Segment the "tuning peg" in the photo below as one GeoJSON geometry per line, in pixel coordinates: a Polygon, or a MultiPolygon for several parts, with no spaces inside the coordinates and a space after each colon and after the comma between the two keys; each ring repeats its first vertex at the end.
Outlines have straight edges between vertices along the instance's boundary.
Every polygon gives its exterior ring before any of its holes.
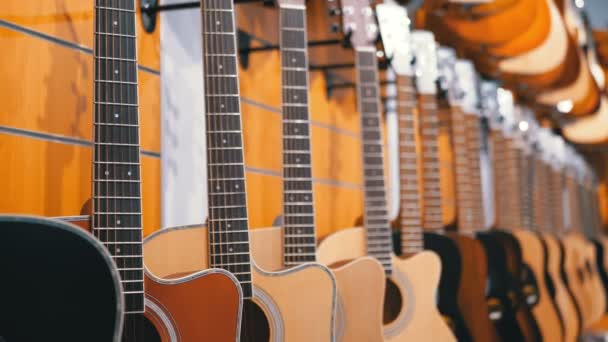
{"type": "Polygon", "coordinates": [[[332,33],[336,33],[340,31],[340,26],[339,24],[334,22],[330,26],[330,30],[332,33]]]}
{"type": "Polygon", "coordinates": [[[333,17],[334,16],[340,16],[342,12],[341,11],[338,7],[333,7],[329,9],[329,15],[333,17]]]}

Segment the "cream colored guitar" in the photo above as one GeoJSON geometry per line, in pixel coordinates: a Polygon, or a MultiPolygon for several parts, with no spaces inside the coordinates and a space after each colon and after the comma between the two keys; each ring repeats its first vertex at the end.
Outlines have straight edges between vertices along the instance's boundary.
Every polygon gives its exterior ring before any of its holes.
{"type": "MultiPolygon", "coordinates": [[[[236,36],[233,0],[202,2],[202,26],[205,51],[203,55],[205,108],[207,148],[208,200],[208,229],[202,228],[163,230],[146,240],[146,252],[160,253],[164,250],[173,250],[178,255],[166,256],[182,264],[182,269],[208,267],[224,269],[233,274],[242,288],[243,306],[241,320],[240,341],[304,342],[319,341],[336,341],[333,322],[337,298],[335,280],[330,270],[321,264],[306,261],[297,266],[276,271],[267,271],[257,265],[251,258],[242,130],[236,49],[236,36]],[[199,252],[204,246],[208,246],[209,256],[199,252]]],[[[303,32],[305,19],[304,9],[294,6],[287,10],[281,8],[281,16],[293,18],[289,22],[294,32],[303,32]]],[[[157,274],[168,274],[171,270],[162,271],[162,263],[167,260],[162,256],[154,267],[157,274]]],[[[296,60],[297,65],[305,65],[306,61],[296,60]]],[[[304,256],[306,251],[293,251],[304,256]]],[[[302,102],[301,98],[292,101],[302,102]]]]}
{"type": "MultiPolygon", "coordinates": [[[[283,116],[283,228],[254,229],[251,233],[253,258],[259,266],[267,270],[280,270],[316,260],[316,241],[312,179],[310,129],[308,105],[308,64],[306,31],[305,0],[280,0],[280,32],[283,37],[298,35],[292,41],[281,40],[283,116]]],[[[338,291],[337,315],[333,323],[337,341],[361,341],[378,342],[383,340],[382,329],[382,310],[384,294],[385,278],[381,264],[372,257],[362,256],[338,265],[329,265],[336,279],[338,291]]],[[[294,297],[299,296],[294,291],[294,297]]]]}
{"type": "MultiPolygon", "coordinates": [[[[373,25],[368,0],[342,0],[345,27],[352,29],[351,42],[355,49],[356,63],[358,105],[361,118],[364,188],[364,228],[353,228],[340,231],[325,238],[318,247],[318,258],[322,263],[333,264],[367,255],[375,256],[382,264],[387,278],[383,315],[385,341],[455,341],[454,336],[438,312],[435,301],[441,266],[438,258],[433,252],[421,251],[409,257],[396,257],[393,252],[390,224],[388,217],[384,172],[383,142],[382,137],[377,64],[376,60],[375,37],[375,30],[362,31],[355,28],[368,28],[373,25]]],[[[423,51],[430,55],[418,59],[421,70],[430,66],[436,68],[436,60],[430,59],[435,53],[434,45],[423,51]]],[[[422,238],[418,230],[418,237],[411,240],[413,249],[417,245],[418,250],[422,250],[422,238]]],[[[408,64],[411,59],[404,59],[396,53],[394,58],[401,58],[400,63],[408,64]]],[[[434,81],[426,82],[420,86],[435,87],[434,81]]],[[[386,8],[380,7],[382,25],[386,8]]],[[[399,11],[392,6],[388,11],[399,11]]],[[[434,79],[435,74],[425,80],[434,79]]],[[[409,55],[409,51],[405,51],[405,56],[409,55]]]]}

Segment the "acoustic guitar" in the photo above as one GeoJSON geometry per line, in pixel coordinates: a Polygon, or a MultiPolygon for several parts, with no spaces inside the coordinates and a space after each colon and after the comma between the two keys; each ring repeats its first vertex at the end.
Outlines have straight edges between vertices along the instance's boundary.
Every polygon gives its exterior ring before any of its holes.
{"type": "Polygon", "coordinates": [[[0,312],[0,341],[93,341],[97,342],[112,341],[116,342],[120,341],[125,304],[121,293],[119,275],[107,250],[90,234],[67,223],[40,217],[24,216],[0,215],[0,267],[3,279],[0,300],[2,308],[0,312]],[[50,280],[43,283],[41,279],[50,280]]]}
{"type": "MultiPolygon", "coordinates": [[[[397,111],[399,127],[399,169],[400,208],[399,223],[400,229],[394,237],[395,252],[405,257],[425,255],[436,257],[430,250],[425,250],[424,243],[421,197],[421,167],[428,167],[428,164],[422,164],[421,155],[420,126],[423,122],[436,120],[430,133],[434,135],[434,143],[437,144],[438,128],[438,114],[436,110],[423,119],[418,113],[417,83],[435,84],[431,81],[437,77],[437,69],[435,45],[431,34],[424,32],[414,32],[410,37],[407,12],[403,8],[386,5],[378,5],[377,10],[385,53],[391,61],[392,70],[396,73],[397,89],[397,111]],[[425,48],[421,41],[430,38],[431,45],[425,48]],[[427,61],[413,64],[414,59],[427,61]],[[420,75],[416,79],[415,74],[420,75]]],[[[458,340],[466,340],[469,336],[456,304],[454,293],[443,293],[440,289],[438,310],[451,327],[458,340]]],[[[434,287],[440,286],[442,271],[438,270],[434,287]]],[[[425,315],[428,319],[437,319],[438,313],[425,315]]],[[[444,286],[446,290],[454,290],[454,287],[444,286]]],[[[439,215],[440,221],[444,218],[442,211],[439,215]]],[[[435,160],[434,164],[436,169],[439,163],[435,160]]]]}
{"type": "Polygon", "coordinates": [[[508,147],[509,138],[507,134],[511,133],[512,125],[513,96],[509,91],[499,88],[496,92],[496,104],[493,110],[488,110],[487,103],[485,112],[491,129],[489,136],[489,147],[491,154],[494,191],[494,207],[496,211],[495,227],[488,231],[479,232],[476,237],[483,243],[488,259],[488,299],[492,312],[496,311],[499,315],[493,315],[494,321],[501,337],[506,340],[540,341],[541,337],[538,326],[532,314],[530,305],[534,303],[537,296],[536,286],[527,267],[523,264],[520,245],[509,230],[516,225],[518,209],[514,197],[516,186],[510,167],[512,162],[508,147]]]}
{"type": "MultiPolygon", "coordinates": [[[[564,256],[563,247],[558,236],[552,232],[553,227],[563,226],[563,215],[559,207],[562,205],[560,189],[560,197],[556,197],[553,181],[553,174],[556,160],[553,154],[554,137],[545,129],[540,129],[538,133],[538,155],[535,161],[532,189],[533,193],[533,202],[535,223],[544,244],[547,255],[547,284],[549,285],[550,293],[558,309],[564,332],[564,341],[576,341],[580,333],[580,315],[572,294],[568,286],[563,267],[564,256]]],[[[562,228],[557,228],[559,232],[562,228]]]]}
{"type": "Polygon", "coordinates": [[[491,318],[502,317],[504,313],[491,301],[486,298],[488,279],[488,263],[485,249],[482,243],[476,239],[476,233],[485,227],[485,218],[482,194],[481,163],[481,154],[483,137],[482,133],[479,89],[480,87],[474,67],[470,61],[458,59],[455,63],[455,75],[461,95],[452,110],[452,137],[455,153],[458,205],[458,234],[454,233],[449,235],[458,245],[462,263],[462,280],[459,292],[459,303],[470,330],[476,341],[500,341],[498,332],[491,318]]]}
{"type": "MultiPolygon", "coordinates": [[[[271,271],[278,271],[290,267],[316,262],[316,243],[314,197],[313,192],[309,105],[308,57],[306,23],[306,7],[303,0],[279,1],[279,20],[282,92],[283,162],[283,223],[282,227],[251,230],[252,257],[260,268],[271,271]]],[[[383,341],[382,314],[385,280],[382,265],[374,258],[366,256],[335,265],[329,265],[336,280],[338,299],[336,316],[333,320],[326,311],[315,315],[318,327],[330,330],[327,325],[332,323],[337,341],[383,341]]],[[[335,292],[336,288],[323,288],[324,283],[318,283],[313,279],[305,279],[303,285],[321,294],[316,298],[310,300],[309,306],[321,310],[332,308],[330,303],[322,302],[330,298],[327,294],[335,292]]]]}
{"type": "MultiPolygon", "coordinates": [[[[192,251],[187,235],[197,235],[192,228],[161,230],[150,236],[143,243],[139,133],[138,88],[135,19],[135,1],[96,0],[95,17],[95,75],[93,185],[92,218],[85,217],[78,224],[85,227],[89,226],[93,233],[112,255],[121,279],[125,315],[122,341],[160,341],[193,340],[238,341],[238,329],[243,294],[235,276],[224,270],[209,268],[207,264],[191,261],[206,258],[200,248],[192,251]]],[[[221,24],[226,25],[229,18],[221,24]]]]}
{"type": "Polygon", "coordinates": [[[375,257],[382,263],[387,279],[383,315],[385,341],[402,341],[430,339],[436,341],[454,341],[454,337],[435,309],[435,288],[440,266],[438,258],[434,254],[422,252],[408,258],[396,257],[392,252],[392,243],[390,223],[388,216],[384,171],[383,141],[382,137],[378,71],[375,43],[377,31],[373,17],[373,13],[367,0],[347,0],[342,2],[343,21],[346,32],[351,31],[350,39],[355,51],[358,108],[360,113],[363,163],[364,197],[364,228],[357,228],[342,230],[327,237],[320,244],[318,250],[319,259],[327,264],[355,258],[368,254],[375,257]]]}

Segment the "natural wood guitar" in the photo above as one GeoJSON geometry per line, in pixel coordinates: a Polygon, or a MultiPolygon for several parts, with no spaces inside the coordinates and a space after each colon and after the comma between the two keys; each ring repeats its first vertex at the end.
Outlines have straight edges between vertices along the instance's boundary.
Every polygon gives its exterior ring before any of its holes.
{"type": "MultiPolygon", "coordinates": [[[[283,204],[282,227],[251,230],[252,256],[258,266],[269,271],[278,271],[316,261],[316,244],[314,198],[312,176],[311,155],[310,122],[308,96],[308,62],[306,24],[306,9],[304,1],[279,1],[281,39],[280,43],[283,104],[283,204]]],[[[334,320],[321,321],[324,317],[319,317],[319,325],[324,327],[332,323],[337,341],[383,341],[382,312],[385,282],[384,272],[381,264],[372,257],[365,256],[336,265],[328,265],[336,279],[338,294],[337,311],[334,320]]],[[[315,279],[304,279],[301,285],[313,288],[320,293],[330,293],[336,290],[331,288],[321,289],[315,279]]],[[[328,304],[321,301],[328,296],[322,295],[315,302],[308,303],[322,309],[328,304]]]]}
{"type": "MultiPolygon", "coordinates": [[[[387,278],[383,316],[385,341],[404,341],[429,339],[436,341],[455,341],[454,336],[441,318],[435,304],[436,286],[440,272],[439,258],[433,253],[421,252],[410,257],[398,257],[393,254],[391,232],[387,206],[384,172],[383,139],[382,140],[378,71],[375,46],[376,30],[355,30],[351,33],[351,42],[355,50],[358,105],[361,118],[361,128],[363,159],[363,174],[365,193],[365,203],[364,228],[357,228],[342,230],[327,237],[321,241],[318,250],[319,260],[327,264],[353,259],[366,255],[375,256],[382,264],[387,278]]],[[[345,24],[352,28],[368,28],[374,26],[368,0],[342,1],[343,13],[354,13],[355,18],[345,24]]]]}
{"type": "MultiPolygon", "coordinates": [[[[209,206],[208,229],[208,245],[211,249],[210,266],[224,269],[236,276],[242,288],[244,300],[240,334],[240,341],[335,341],[335,335],[333,322],[336,305],[336,283],[331,271],[319,263],[307,262],[281,271],[268,271],[261,268],[252,260],[247,205],[241,113],[236,52],[236,29],[232,0],[202,1],[203,55],[207,141],[208,200],[209,206]]],[[[282,31],[283,49],[288,54],[290,46],[304,40],[304,17],[303,7],[282,9],[282,16],[293,30],[282,31]]],[[[307,97],[306,90],[295,87],[304,85],[306,70],[295,69],[284,82],[293,87],[282,90],[294,107],[298,107],[307,97]]],[[[289,249],[287,256],[299,256],[303,258],[314,254],[300,246],[289,249]]],[[[290,190],[310,190],[310,183],[289,180],[288,184],[290,190]]],[[[306,63],[296,46],[289,59],[284,61],[301,65],[306,63]]],[[[308,147],[307,141],[299,141],[297,134],[284,140],[287,145],[299,143],[308,147]]],[[[310,213],[300,214],[301,221],[292,223],[306,225],[310,213]]],[[[302,238],[308,237],[309,229],[302,229],[302,238]]],[[[312,207],[302,206],[308,211],[312,207]]]]}

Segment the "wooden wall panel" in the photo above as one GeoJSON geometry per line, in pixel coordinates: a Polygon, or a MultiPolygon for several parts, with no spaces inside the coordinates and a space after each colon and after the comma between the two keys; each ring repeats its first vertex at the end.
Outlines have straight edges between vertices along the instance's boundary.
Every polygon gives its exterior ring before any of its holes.
{"type": "MultiPolygon", "coordinates": [[[[33,138],[29,136],[0,133],[0,154],[4,167],[0,168],[0,188],[5,195],[0,198],[0,213],[18,213],[51,216],[68,216],[79,215],[84,205],[92,195],[91,169],[92,151],[91,146],[33,138]]],[[[160,220],[160,159],[142,156],[142,186],[146,191],[143,199],[145,232],[150,233],[158,228],[160,220]]]]}
{"type": "MultiPolygon", "coordinates": [[[[5,195],[0,202],[0,212],[23,213],[50,216],[67,216],[80,214],[82,206],[91,195],[92,140],[93,70],[92,44],[93,40],[93,1],[70,0],[24,1],[0,1],[0,140],[0,164],[4,166],[1,172],[0,188],[5,195]]],[[[138,40],[140,68],[139,76],[141,139],[142,151],[148,153],[142,157],[142,184],[146,194],[143,199],[145,232],[150,233],[160,227],[160,114],[159,97],[160,87],[158,47],[158,30],[154,35],[142,34],[141,28],[138,40]]]]}

